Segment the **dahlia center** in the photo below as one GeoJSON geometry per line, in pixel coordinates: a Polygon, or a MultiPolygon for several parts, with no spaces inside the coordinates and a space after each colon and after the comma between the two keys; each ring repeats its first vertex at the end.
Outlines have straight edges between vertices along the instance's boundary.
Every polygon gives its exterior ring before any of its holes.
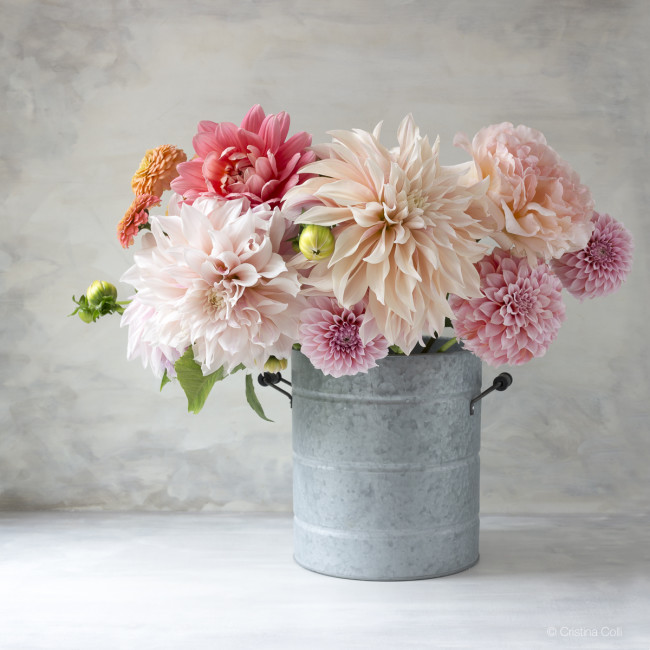
{"type": "Polygon", "coordinates": [[[251,168],[251,164],[247,157],[234,157],[234,156],[229,159],[224,169],[224,172],[221,181],[222,190],[227,190],[230,186],[235,184],[246,183],[248,175],[247,171],[251,168]]]}
{"type": "Polygon", "coordinates": [[[345,323],[338,328],[331,340],[331,344],[339,348],[339,349],[348,350],[351,348],[355,348],[360,344],[360,339],[357,326],[349,323],[345,323]]]}
{"type": "Polygon", "coordinates": [[[409,195],[409,205],[410,211],[415,210],[419,210],[424,211],[429,204],[428,197],[424,193],[420,192],[416,192],[409,195]]]}
{"type": "Polygon", "coordinates": [[[412,191],[410,192],[401,192],[398,196],[395,205],[390,206],[384,203],[384,212],[383,219],[388,229],[394,226],[401,225],[410,229],[423,227],[422,216],[426,211],[430,204],[428,196],[424,192],[418,191],[412,191]]]}
{"type": "Polygon", "coordinates": [[[208,307],[210,312],[213,317],[219,318],[226,307],[226,302],[223,294],[219,290],[215,288],[210,291],[208,295],[208,307]]]}
{"type": "Polygon", "coordinates": [[[511,313],[517,313],[525,316],[527,314],[532,310],[535,302],[534,298],[529,291],[519,291],[514,293],[508,306],[511,313]]]}
{"type": "Polygon", "coordinates": [[[590,255],[594,261],[600,262],[604,262],[609,261],[612,257],[612,250],[611,245],[607,242],[598,241],[591,245],[589,251],[590,255]]]}

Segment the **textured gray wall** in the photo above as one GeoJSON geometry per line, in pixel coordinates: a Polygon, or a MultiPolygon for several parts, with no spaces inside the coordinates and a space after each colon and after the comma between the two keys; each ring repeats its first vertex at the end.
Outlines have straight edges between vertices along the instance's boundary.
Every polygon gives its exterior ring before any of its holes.
{"type": "MultiPolygon", "coordinates": [[[[622,219],[635,235],[637,251],[632,277],[618,295],[581,305],[567,296],[568,320],[546,358],[514,370],[515,383],[508,393],[488,398],[483,406],[482,503],[483,512],[648,512],[649,479],[647,302],[648,192],[647,175],[650,6],[646,0],[538,0],[377,2],[373,0],[221,2],[32,1],[4,0],[2,12],[2,222],[1,279],[2,377],[0,445],[0,509],[62,507],[176,509],[289,510],[291,506],[290,414],[285,399],[264,393],[262,399],[275,424],[262,423],[245,405],[242,376],[218,386],[200,416],[187,415],[181,389],[168,386],[161,397],[152,374],[125,359],[126,332],[109,320],[89,327],[65,316],[71,309],[70,297],[98,278],[117,280],[130,261],[115,239],[115,226],[132,198],[128,182],[145,149],[168,142],[188,149],[198,119],[239,121],[250,105],[260,102],[268,112],[290,111],[293,131],[308,130],[321,142],[329,128],[371,127],[383,118],[385,138],[391,137],[402,116],[411,111],[424,133],[441,135],[443,156],[450,163],[465,159],[450,143],[457,129],[471,134],[485,124],[507,120],[539,128],[591,186],[598,208],[622,219]]],[[[485,384],[495,374],[486,369],[485,384]]]]}

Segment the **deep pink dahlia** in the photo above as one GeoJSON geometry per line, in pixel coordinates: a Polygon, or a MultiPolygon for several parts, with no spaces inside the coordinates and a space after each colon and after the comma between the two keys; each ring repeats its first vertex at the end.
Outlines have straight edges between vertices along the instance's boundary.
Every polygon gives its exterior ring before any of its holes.
{"type": "Polygon", "coordinates": [[[253,206],[266,202],[274,208],[281,200],[285,193],[299,182],[299,168],[316,160],[315,153],[306,149],[311,145],[311,136],[305,132],[298,133],[286,140],[290,124],[290,116],[285,112],[266,116],[261,106],[257,105],[250,109],[239,127],[229,122],[216,123],[209,121],[200,122],[193,143],[197,156],[191,160],[178,165],[179,176],[172,181],[171,188],[189,204],[202,195],[230,199],[247,198],[253,206]]]}
{"type": "Polygon", "coordinates": [[[595,212],[593,217],[594,229],[587,246],[579,251],[565,254],[559,259],[552,262],[552,269],[560,279],[565,289],[579,300],[607,295],[617,290],[625,280],[631,269],[633,245],[631,233],[619,222],[607,214],[595,212]]]}
{"type": "Polygon", "coordinates": [[[388,342],[381,334],[364,344],[358,332],[364,317],[364,303],[358,303],[350,309],[343,308],[335,299],[326,297],[310,298],[311,308],[303,312],[299,333],[301,349],[315,367],[334,377],[365,372],[376,365],[376,361],[388,355],[388,342]]]}
{"type": "Polygon", "coordinates": [[[453,324],[457,337],[463,341],[465,347],[490,365],[497,366],[503,364],[518,365],[544,355],[551,342],[555,339],[565,315],[565,307],[561,295],[562,286],[558,278],[552,274],[546,264],[539,264],[532,270],[525,259],[514,257],[509,253],[500,249],[496,249],[476,265],[480,275],[482,298],[463,299],[453,295],[448,300],[454,313],[453,324]]]}

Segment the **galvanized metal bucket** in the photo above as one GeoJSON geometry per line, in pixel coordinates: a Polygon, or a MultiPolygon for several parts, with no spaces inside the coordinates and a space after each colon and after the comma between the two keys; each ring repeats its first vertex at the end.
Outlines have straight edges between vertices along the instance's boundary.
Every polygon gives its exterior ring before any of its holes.
{"type": "Polygon", "coordinates": [[[479,480],[480,402],[470,415],[470,401],[481,392],[481,361],[469,352],[458,349],[446,352],[387,357],[367,373],[335,379],[314,368],[306,357],[295,350],[292,357],[293,441],[294,557],[299,566],[331,576],[368,580],[406,580],[438,577],[468,569],[479,560],[479,480]]]}

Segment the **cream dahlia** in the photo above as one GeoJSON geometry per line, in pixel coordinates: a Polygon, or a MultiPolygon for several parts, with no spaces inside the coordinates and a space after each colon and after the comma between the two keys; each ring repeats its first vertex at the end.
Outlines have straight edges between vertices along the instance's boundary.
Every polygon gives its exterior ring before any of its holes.
{"type": "Polygon", "coordinates": [[[298,133],[287,140],[291,117],[285,112],[266,116],[261,106],[255,105],[247,114],[239,127],[229,122],[218,123],[201,121],[192,143],[197,155],[193,159],[178,166],[179,176],[171,182],[172,189],[190,203],[200,196],[210,196],[225,199],[247,198],[252,205],[267,203],[274,207],[279,204],[285,193],[299,181],[299,168],[315,159],[315,154],[307,149],[311,143],[311,136],[305,132],[298,133]]]}
{"type": "Polygon", "coordinates": [[[296,271],[288,269],[283,258],[277,252],[285,230],[284,216],[278,211],[261,205],[251,210],[244,200],[223,202],[211,199],[199,199],[192,205],[183,204],[178,215],[150,217],[153,244],[134,256],[135,264],[123,275],[123,280],[136,288],[138,302],[153,308],[151,331],[155,333],[155,340],[146,341],[157,347],[182,350],[191,345],[204,374],[214,372],[222,366],[228,371],[240,364],[262,368],[269,355],[286,358],[298,336],[298,321],[305,302],[299,295],[300,285],[296,271]]]}
{"type": "MultiPolygon", "coordinates": [[[[483,195],[488,182],[463,186],[470,165],[462,167],[442,167],[438,160],[439,140],[431,146],[427,137],[422,137],[409,114],[398,129],[398,147],[389,152],[379,141],[380,125],[371,133],[360,130],[331,132],[334,142],[313,147],[320,159],[300,170],[318,175],[293,188],[286,196],[287,215],[294,213],[296,223],[335,226],[332,232],[336,239],[334,253],[330,259],[317,264],[310,273],[308,282],[326,293],[333,293],[341,305],[349,309],[363,299],[367,300],[367,318],[374,322],[373,330],[408,353],[424,335],[442,331],[446,316],[452,316],[446,298],[447,292],[469,297],[480,295],[478,274],[473,264],[485,255],[486,247],[476,241],[488,233],[481,224],[467,214],[468,206],[483,195]],[[307,208],[301,215],[296,206],[307,208]]],[[[371,335],[362,329],[364,340],[371,335]]]]}
{"type": "Polygon", "coordinates": [[[454,312],[452,322],[458,338],[463,341],[464,347],[491,365],[496,366],[503,364],[518,365],[545,354],[550,343],[554,340],[565,315],[565,307],[561,295],[562,286],[558,278],[552,274],[546,264],[538,264],[532,269],[524,258],[518,258],[500,249],[496,249],[477,264],[481,278],[482,297],[467,300],[454,295],[449,297],[449,303],[454,312]]]}
{"type": "Polygon", "coordinates": [[[560,279],[564,287],[574,296],[581,300],[607,295],[617,290],[625,280],[631,269],[633,245],[632,236],[625,226],[608,215],[595,212],[593,217],[594,231],[585,249],[563,255],[559,260],[553,260],[552,269],[560,279]]]}
{"type": "Polygon", "coordinates": [[[579,175],[549,147],[542,133],[522,125],[515,127],[507,122],[482,128],[470,142],[464,134],[457,134],[453,142],[472,155],[480,178],[490,179],[486,198],[480,206],[493,221],[495,231],[490,235],[505,251],[512,247],[516,255],[526,257],[531,265],[535,265],[538,257],[547,261],[568,251],[579,250],[586,245],[592,230],[591,218],[593,210],[593,203],[589,189],[580,183],[579,175]]]}
{"type": "Polygon", "coordinates": [[[376,361],[388,355],[388,343],[384,337],[380,335],[363,343],[360,333],[364,315],[364,306],[361,302],[350,309],[343,308],[335,299],[326,297],[316,297],[309,300],[310,308],[305,310],[302,315],[299,336],[302,351],[309,359],[314,367],[334,377],[356,374],[358,372],[366,373],[369,369],[376,366],[376,361]]]}

